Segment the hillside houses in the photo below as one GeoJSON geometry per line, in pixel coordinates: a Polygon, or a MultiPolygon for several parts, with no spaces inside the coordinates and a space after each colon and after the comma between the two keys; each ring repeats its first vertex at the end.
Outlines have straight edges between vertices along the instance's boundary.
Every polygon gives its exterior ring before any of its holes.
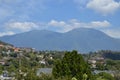
{"type": "Polygon", "coordinates": [[[1,58],[0,63],[1,65],[5,65],[6,61],[2,59],[1,58]]]}
{"type": "Polygon", "coordinates": [[[93,57],[89,59],[88,62],[91,66],[91,68],[97,68],[98,63],[100,65],[105,65],[105,59],[102,57],[93,57]]]}

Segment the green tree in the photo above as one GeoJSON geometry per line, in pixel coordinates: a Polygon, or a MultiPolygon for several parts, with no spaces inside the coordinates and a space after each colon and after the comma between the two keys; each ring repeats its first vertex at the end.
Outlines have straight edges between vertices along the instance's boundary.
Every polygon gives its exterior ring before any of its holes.
{"type": "Polygon", "coordinates": [[[87,80],[88,77],[86,73],[84,74],[83,75],[83,80],[87,80]]]}
{"type": "Polygon", "coordinates": [[[29,72],[27,74],[24,78],[24,80],[40,80],[38,76],[37,77],[35,71],[31,70],[29,70],[29,72]]]}
{"type": "Polygon", "coordinates": [[[83,79],[83,75],[85,74],[89,77],[85,80],[88,80],[92,78],[92,75],[90,69],[88,65],[84,60],[81,54],[78,54],[77,51],[73,51],[71,52],[66,52],[63,58],[64,59],[58,60],[56,61],[54,65],[53,70],[52,72],[54,77],[56,78],[68,76],[72,78],[72,77],[76,77],[76,79],[81,80],[83,79]]]}
{"type": "Polygon", "coordinates": [[[73,80],[77,80],[74,76],[72,79],[73,80]]]}
{"type": "Polygon", "coordinates": [[[1,64],[0,67],[0,74],[2,74],[4,68],[1,64]]]}
{"type": "Polygon", "coordinates": [[[97,75],[97,80],[115,80],[114,77],[110,74],[108,73],[102,72],[98,74],[97,75]]]}

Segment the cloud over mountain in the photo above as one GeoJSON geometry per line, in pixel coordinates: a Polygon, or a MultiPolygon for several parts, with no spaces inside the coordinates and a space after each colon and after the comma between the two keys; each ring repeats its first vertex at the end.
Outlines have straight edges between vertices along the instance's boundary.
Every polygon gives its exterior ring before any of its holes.
{"type": "Polygon", "coordinates": [[[101,21],[93,21],[88,23],[82,22],[79,21],[75,19],[72,19],[68,21],[63,21],[51,20],[48,24],[48,26],[52,26],[53,27],[58,28],[58,32],[66,32],[76,28],[84,27],[85,28],[105,28],[110,26],[111,25],[110,22],[106,21],[107,20],[101,21]]]}
{"type": "Polygon", "coordinates": [[[24,22],[14,21],[6,22],[4,25],[4,30],[5,31],[0,33],[1,36],[2,34],[3,36],[3,32],[5,34],[4,35],[9,35],[7,34],[6,34],[4,32],[5,32],[9,33],[7,32],[14,32],[14,34],[16,33],[27,32],[25,31],[36,30],[41,30],[45,29],[54,31],[59,32],[63,32],[61,33],[67,32],[74,29],[79,28],[89,28],[102,29],[109,28],[111,25],[111,23],[106,20],[102,21],[96,21],[86,22],[82,22],[76,19],[70,19],[72,20],[65,21],[51,20],[47,22],[41,23],[43,22],[24,22]]]}
{"type": "Polygon", "coordinates": [[[5,25],[7,29],[12,30],[16,30],[25,31],[29,31],[33,29],[37,29],[38,27],[38,25],[32,22],[8,22],[10,23],[6,23],[5,25]]]}
{"type": "Polygon", "coordinates": [[[0,32],[0,37],[8,35],[14,35],[15,33],[11,31],[7,31],[9,32],[0,32]]]}

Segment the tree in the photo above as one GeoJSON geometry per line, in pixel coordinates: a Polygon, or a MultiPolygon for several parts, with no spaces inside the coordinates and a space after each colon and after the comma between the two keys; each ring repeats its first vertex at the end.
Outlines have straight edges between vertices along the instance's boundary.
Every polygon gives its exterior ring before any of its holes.
{"type": "Polygon", "coordinates": [[[4,68],[1,64],[0,67],[0,74],[2,74],[4,68]]]}
{"type": "Polygon", "coordinates": [[[88,77],[86,73],[84,74],[83,75],[83,80],[87,80],[88,77]]]}
{"type": "Polygon", "coordinates": [[[92,75],[90,69],[88,65],[84,60],[82,56],[83,55],[78,54],[77,51],[73,51],[71,52],[66,52],[63,58],[64,59],[58,60],[56,60],[54,65],[52,73],[53,73],[53,75],[55,78],[64,77],[68,76],[72,78],[73,77],[74,77],[79,80],[82,80],[84,76],[83,75],[85,74],[89,77],[85,80],[91,79],[92,77],[92,75]]]}
{"type": "Polygon", "coordinates": [[[115,80],[114,77],[110,74],[108,73],[102,72],[98,74],[97,75],[97,80],[115,80]]]}
{"type": "Polygon", "coordinates": [[[74,76],[72,79],[73,80],[77,80],[74,76]]]}

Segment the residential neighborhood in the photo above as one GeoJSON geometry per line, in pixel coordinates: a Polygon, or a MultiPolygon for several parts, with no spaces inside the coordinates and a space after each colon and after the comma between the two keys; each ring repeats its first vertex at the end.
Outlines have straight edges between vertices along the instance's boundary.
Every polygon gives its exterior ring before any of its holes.
{"type": "MultiPolygon", "coordinates": [[[[52,74],[52,70],[54,66],[55,61],[63,59],[63,58],[65,55],[66,51],[47,51],[49,50],[43,51],[39,51],[34,49],[34,48],[16,47],[12,45],[8,45],[0,44],[0,80],[18,80],[20,78],[22,80],[22,79],[29,80],[24,78],[29,78],[30,75],[38,76],[39,77],[43,76],[44,73],[46,76],[52,74]]],[[[111,55],[113,52],[110,53],[110,51],[99,51],[101,52],[97,52],[90,54],[82,54],[85,61],[89,64],[90,68],[92,71],[93,75],[96,75],[103,72],[110,74],[114,77],[116,77],[116,73],[118,78],[120,75],[119,71],[117,71],[116,72],[116,68],[110,67],[111,63],[109,59],[106,57],[105,53],[109,52],[111,55]]],[[[118,66],[120,65],[116,64],[114,65],[118,66]]],[[[119,67],[117,70],[120,70],[119,67]]],[[[77,53],[81,54],[80,52],[77,53]]],[[[110,57],[111,59],[111,56],[110,57]]]]}

